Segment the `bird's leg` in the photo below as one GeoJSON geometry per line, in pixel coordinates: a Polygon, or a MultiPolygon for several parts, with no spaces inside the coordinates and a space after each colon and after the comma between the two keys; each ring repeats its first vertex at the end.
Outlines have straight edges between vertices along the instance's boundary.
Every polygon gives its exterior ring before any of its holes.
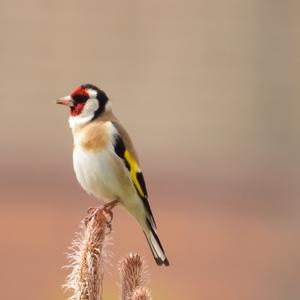
{"type": "Polygon", "coordinates": [[[104,211],[109,215],[110,219],[108,222],[109,223],[110,223],[112,219],[112,210],[119,202],[119,200],[114,200],[107,203],[102,206],[98,207],[93,207],[89,208],[87,212],[88,214],[84,221],[85,225],[87,225],[89,221],[93,218],[99,209],[105,210],[104,211]]]}
{"type": "Polygon", "coordinates": [[[119,202],[119,200],[114,200],[109,202],[105,204],[104,203],[103,209],[107,211],[111,211],[119,202]]]}
{"type": "Polygon", "coordinates": [[[110,216],[110,221],[108,222],[111,222],[112,218],[112,210],[119,202],[119,200],[112,200],[114,201],[109,201],[111,202],[107,203],[103,206],[103,210],[110,216]]]}

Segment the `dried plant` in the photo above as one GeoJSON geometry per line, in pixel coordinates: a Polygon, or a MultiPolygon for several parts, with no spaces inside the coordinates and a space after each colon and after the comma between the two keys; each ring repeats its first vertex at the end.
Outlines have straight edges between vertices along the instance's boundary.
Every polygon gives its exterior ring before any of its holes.
{"type": "Polygon", "coordinates": [[[151,295],[148,289],[144,287],[140,287],[136,289],[135,289],[132,295],[131,300],[152,300],[151,295]]]}
{"type": "Polygon", "coordinates": [[[104,259],[108,256],[105,248],[110,230],[110,223],[112,219],[112,213],[108,214],[106,210],[99,208],[92,210],[87,218],[82,222],[84,225],[83,231],[79,234],[77,239],[73,243],[72,252],[69,256],[71,263],[69,267],[72,268],[71,274],[67,278],[65,286],[68,289],[72,290],[72,295],[69,300],[79,300],[83,299],[92,300],[97,300],[102,299],[102,287],[104,272],[104,259]]]}
{"type": "MultiPolygon", "coordinates": [[[[68,300],[102,300],[103,281],[104,273],[104,263],[109,255],[106,246],[109,240],[109,233],[111,232],[112,210],[113,206],[93,209],[89,211],[89,215],[82,222],[82,230],[78,235],[71,248],[72,252],[68,255],[70,262],[71,273],[67,277],[64,287],[68,290],[72,290],[72,295],[68,300]]],[[[121,300],[151,300],[151,296],[149,290],[144,287],[146,274],[146,266],[144,260],[137,254],[130,254],[121,260],[119,268],[121,280],[121,300]]]]}
{"type": "Polygon", "coordinates": [[[130,254],[120,262],[119,272],[120,270],[121,284],[121,300],[131,300],[135,290],[136,290],[143,286],[145,282],[146,268],[145,264],[142,258],[137,254],[130,254]]]}

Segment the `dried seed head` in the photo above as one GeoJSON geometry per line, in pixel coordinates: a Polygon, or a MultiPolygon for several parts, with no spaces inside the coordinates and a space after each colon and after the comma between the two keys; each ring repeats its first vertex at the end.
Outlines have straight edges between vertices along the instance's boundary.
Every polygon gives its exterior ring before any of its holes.
{"type": "Polygon", "coordinates": [[[106,212],[102,209],[99,208],[94,210],[90,216],[83,221],[85,225],[83,231],[79,234],[77,239],[73,242],[72,253],[68,255],[71,262],[69,266],[72,270],[67,279],[64,288],[72,290],[72,295],[69,300],[97,300],[102,299],[102,286],[104,271],[104,261],[107,256],[105,247],[107,243],[110,226],[111,216],[108,216],[106,212]]]}
{"type": "Polygon", "coordinates": [[[143,287],[138,287],[140,288],[135,289],[130,300],[151,300],[152,298],[150,293],[148,289],[143,287]]]}
{"type": "Polygon", "coordinates": [[[130,300],[133,294],[134,290],[138,288],[143,286],[145,279],[146,269],[145,264],[142,258],[137,254],[130,254],[121,261],[119,269],[120,273],[121,281],[121,300],[130,300]]]}

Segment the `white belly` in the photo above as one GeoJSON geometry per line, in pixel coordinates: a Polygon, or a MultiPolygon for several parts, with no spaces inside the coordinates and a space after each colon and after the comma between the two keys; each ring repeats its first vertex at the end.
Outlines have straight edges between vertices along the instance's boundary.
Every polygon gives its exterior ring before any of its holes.
{"type": "Polygon", "coordinates": [[[124,167],[122,161],[112,153],[110,151],[104,150],[99,152],[95,152],[83,150],[80,146],[76,146],[73,153],[73,163],[74,169],[77,179],[85,191],[90,194],[105,201],[109,201],[117,199],[121,200],[130,198],[135,191],[130,179],[129,174],[124,167]]]}

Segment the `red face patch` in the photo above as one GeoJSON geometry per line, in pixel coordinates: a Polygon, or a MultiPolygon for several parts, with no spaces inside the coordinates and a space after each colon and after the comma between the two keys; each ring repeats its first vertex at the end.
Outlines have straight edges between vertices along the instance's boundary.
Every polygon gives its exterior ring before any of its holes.
{"type": "Polygon", "coordinates": [[[80,86],[81,87],[76,88],[72,93],[71,96],[74,100],[75,99],[80,97],[81,98],[88,98],[89,96],[89,95],[86,90],[86,89],[80,86]]]}
{"type": "Polygon", "coordinates": [[[72,106],[70,112],[71,116],[76,116],[80,114],[81,114],[82,111],[86,102],[89,98],[89,94],[87,93],[86,89],[80,86],[73,91],[71,95],[72,98],[74,103],[74,104],[73,108],[72,106]]]}
{"type": "Polygon", "coordinates": [[[71,116],[76,116],[80,114],[81,114],[82,111],[84,107],[85,103],[85,102],[83,103],[75,103],[75,105],[70,108],[70,112],[71,116]]]}

